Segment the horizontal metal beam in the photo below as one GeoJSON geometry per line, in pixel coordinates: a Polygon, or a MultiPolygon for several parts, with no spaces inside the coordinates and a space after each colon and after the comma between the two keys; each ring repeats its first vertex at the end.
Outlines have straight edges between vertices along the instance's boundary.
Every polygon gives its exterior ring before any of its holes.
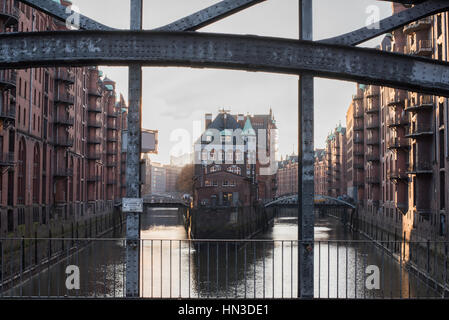
{"type": "Polygon", "coordinates": [[[154,29],[154,31],[194,31],[211,24],[217,21],[262,2],[267,0],[225,0],[192,14],[160,28],[154,29]]]}
{"type": "MultiPolygon", "coordinates": [[[[73,13],[69,10],[68,14],[66,11],[66,7],[62,6],[62,5],[51,0],[17,0],[25,4],[43,12],[55,18],[60,21],[65,22],[73,13]]],[[[80,29],[89,30],[114,30],[116,29],[107,26],[85,16],[79,13],[80,21],[80,29]]]]}
{"type": "Polygon", "coordinates": [[[357,45],[381,35],[404,26],[412,22],[438,13],[446,11],[449,9],[449,0],[430,0],[423,3],[384,19],[380,21],[378,28],[372,26],[364,27],[354,31],[335,37],[323,40],[321,42],[338,44],[357,45]]]}
{"type": "Polygon", "coordinates": [[[422,3],[428,0],[379,0],[377,1],[392,2],[406,4],[417,4],[422,3]]]}
{"type": "Polygon", "coordinates": [[[308,73],[316,76],[392,87],[442,96],[449,96],[449,63],[418,57],[379,51],[380,50],[319,43],[310,41],[251,36],[186,32],[117,31],[63,31],[65,32],[13,33],[0,35],[0,68],[23,68],[65,65],[70,66],[101,65],[126,65],[137,63],[146,66],[173,66],[234,69],[252,71],[261,71],[288,74],[308,73]]]}

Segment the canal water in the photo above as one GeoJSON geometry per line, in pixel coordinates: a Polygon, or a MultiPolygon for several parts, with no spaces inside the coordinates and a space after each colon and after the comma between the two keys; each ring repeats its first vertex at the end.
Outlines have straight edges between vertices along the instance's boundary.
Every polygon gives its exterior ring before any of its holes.
{"type": "MultiPolygon", "coordinates": [[[[297,218],[286,215],[274,219],[272,226],[258,235],[256,239],[245,241],[189,241],[184,226],[184,219],[177,209],[153,208],[146,211],[141,218],[141,291],[143,297],[157,298],[182,297],[293,298],[297,297],[297,218]]],[[[438,297],[435,292],[421,280],[417,279],[385,252],[368,241],[355,240],[354,235],[337,219],[317,215],[315,226],[315,259],[314,296],[321,298],[409,298],[438,297]]],[[[72,254],[67,252],[66,259],[55,265],[48,267],[23,284],[9,291],[0,293],[4,296],[73,296],[122,297],[124,293],[124,264],[126,253],[123,229],[108,238],[93,242],[72,254]],[[79,290],[67,288],[66,282],[71,273],[66,269],[69,265],[77,267],[80,273],[79,290]]]]}

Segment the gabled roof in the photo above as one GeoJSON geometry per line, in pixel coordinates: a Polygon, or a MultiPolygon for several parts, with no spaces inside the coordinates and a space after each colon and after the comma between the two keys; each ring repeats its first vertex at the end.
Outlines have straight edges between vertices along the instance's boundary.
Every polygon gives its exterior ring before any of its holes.
{"type": "Polygon", "coordinates": [[[238,123],[235,119],[234,117],[229,114],[225,113],[221,113],[217,115],[217,116],[208,127],[208,129],[215,129],[220,131],[220,132],[226,129],[239,129],[240,127],[238,123]]]}

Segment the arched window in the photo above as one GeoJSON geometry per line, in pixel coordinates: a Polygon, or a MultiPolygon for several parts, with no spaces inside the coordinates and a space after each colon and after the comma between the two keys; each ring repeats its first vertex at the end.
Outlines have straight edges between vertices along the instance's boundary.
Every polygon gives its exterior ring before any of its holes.
{"type": "Polygon", "coordinates": [[[206,149],[203,149],[201,153],[201,160],[205,161],[206,160],[208,159],[208,153],[206,149]]]}
{"type": "Polygon", "coordinates": [[[18,190],[18,196],[17,200],[18,204],[24,204],[25,202],[26,179],[25,181],[26,173],[26,147],[25,140],[22,136],[22,138],[19,143],[18,165],[18,182],[17,186],[18,190]]]}
{"type": "Polygon", "coordinates": [[[237,149],[235,153],[235,158],[236,162],[243,162],[243,156],[242,151],[237,149]]]}
{"type": "Polygon", "coordinates": [[[33,168],[33,203],[39,203],[40,185],[40,181],[39,176],[41,171],[40,168],[40,149],[38,143],[36,143],[34,147],[33,168]]]}
{"type": "Polygon", "coordinates": [[[209,157],[210,155],[209,160],[214,161],[216,156],[215,148],[214,150],[213,148],[210,152],[209,157]]]}
{"type": "Polygon", "coordinates": [[[233,163],[233,150],[227,150],[226,153],[226,163],[233,163]]]}

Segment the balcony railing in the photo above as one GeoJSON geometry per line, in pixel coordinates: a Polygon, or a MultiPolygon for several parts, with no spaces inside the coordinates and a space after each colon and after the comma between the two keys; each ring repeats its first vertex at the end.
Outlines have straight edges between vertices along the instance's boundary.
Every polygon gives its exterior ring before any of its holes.
{"type": "Polygon", "coordinates": [[[363,144],[364,142],[364,138],[362,137],[354,137],[353,140],[354,143],[357,144],[363,144]]]}
{"type": "Polygon", "coordinates": [[[11,106],[8,108],[3,107],[0,111],[0,118],[8,120],[14,120],[16,116],[16,110],[14,106],[11,106]]]}
{"type": "Polygon", "coordinates": [[[65,177],[69,177],[73,176],[73,169],[69,168],[60,168],[62,169],[57,169],[54,174],[55,177],[59,177],[63,178],[65,177]]]}
{"type": "Polygon", "coordinates": [[[366,90],[366,98],[371,99],[377,97],[379,97],[379,92],[374,90],[374,87],[370,86],[368,90],[367,92],[366,90]]]}
{"type": "Polygon", "coordinates": [[[407,117],[396,114],[395,115],[387,119],[387,127],[391,127],[392,128],[406,125],[407,123],[408,125],[408,119],[407,117]]]}
{"type": "Polygon", "coordinates": [[[101,143],[101,139],[98,137],[89,137],[87,140],[88,144],[99,144],[101,143]]]}
{"type": "Polygon", "coordinates": [[[69,126],[73,126],[74,124],[74,117],[70,116],[59,115],[54,119],[54,123],[58,125],[69,126]]]}
{"type": "Polygon", "coordinates": [[[364,112],[362,108],[357,108],[359,109],[356,109],[354,113],[354,117],[355,119],[359,119],[364,117],[364,112]]]}
{"type": "Polygon", "coordinates": [[[9,27],[13,26],[18,25],[20,14],[19,8],[14,5],[15,4],[11,5],[11,3],[7,1],[3,1],[1,2],[0,3],[0,17],[5,18],[5,27],[9,27]]]}
{"type": "Polygon", "coordinates": [[[99,88],[97,89],[88,89],[88,95],[93,96],[98,98],[102,97],[102,93],[100,89],[99,88]]]}
{"type": "Polygon", "coordinates": [[[100,113],[104,110],[102,108],[96,105],[93,105],[89,104],[88,107],[88,111],[91,112],[100,113]]]}
{"type": "Polygon", "coordinates": [[[380,182],[380,178],[377,176],[373,176],[369,177],[366,177],[366,182],[369,184],[379,184],[380,182]]]}
{"type": "Polygon", "coordinates": [[[364,130],[364,126],[363,121],[355,121],[353,126],[353,130],[356,131],[362,131],[364,130]]]}
{"type": "Polygon", "coordinates": [[[404,97],[401,97],[401,92],[395,89],[390,89],[390,92],[388,100],[388,106],[397,107],[395,106],[403,105],[405,101],[404,97]]]}
{"type": "Polygon", "coordinates": [[[55,141],[55,145],[61,147],[72,147],[74,143],[74,142],[73,138],[63,137],[56,137],[55,141]]]}
{"type": "Polygon", "coordinates": [[[364,96],[362,95],[356,94],[352,96],[352,99],[355,100],[363,100],[364,98],[364,96]]]}
{"type": "Polygon", "coordinates": [[[379,128],[379,121],[376,121],[371,119],[367,122],[366,127],[368,129],[375,129],[379,128]]]}
{"type": "Polygon", "coordinates": [[[411,23],[405,26],[404,27],[403,32],[407,34],[409,33],[416,32],[418,31],[427,29],[431,27],[432,23],[432,19],[431,17],[427,17],[411,23]]]}
{"type": "Polygon", "coordinates": [[[371,138],[367,138],[367,145],[378,145],[379,143],[379,138],[377,137],[369,137],[371,138]]]}
{"type": "Polygon", "coordinates": [[[423,56],[431,56],[433,52],[432,40],[419,40],[419,41],[415,43],[412,45],[409,44],[407,47],[407,52],[414,55],[423,56]]]}
{"type": "Polygon", "coordinates": [[[107,117],[113,118],[117,118],[118,117],[120,113],[116,111],[109,113],[107,113],[107,117]]]}
{"type": "Polygon", "coordinates": [[[101,121],[97,120],[88,120],[88,126],[90,127],[97,128],[101,128],[102,126],[102,125],[101,121]]]}
{"type": "Polygon", "coordinates": [[[418,162],[410,164],[408,169],[408,173],[413,174],[422,174],[420,173],[427,174],[432,173],[432,166],[430,162],[424,161],[418,161],[418,162]]]}
{"type": "Polygon", "coordinates": [[[387,176],[390,180],[397,181],[402,180],[406,180],[408,179],[408,175],[406,170],[401,168],[397,168],[392,170],[387,171],[387,176]]]}
{"type": "Polygon", "coordinates": [[[433,109],[434,105],[433,98],[432,96],[425,95],[421,95],[419,96],[413,96],[410,100],[409,98],[407,108],[406,106],[405,111],[410,112],[426,111],[430,111],[433,109]]]}
{"type": "Polygon", "coordinates": [[[359,169],[364,169],[364,164],[362,163],[354,163],[354,168],[359,169]]]}
{"type": "Polygon", "coordinates": [[[411,124],[408,132],[406,136],[406,137],[411,138],[416,138],[422,136],[431,136],[433,135],[433,131],[431,125],[426,123],[420,123],[418,124],[411,124]]]}
{"type": "Polygon", "coordinates": [[[96,182],[101,181],[101,176],[99,175],[91,175],[87,177],[87,182],[96,182]]]}
{"type": "Polygon", "coordinates": [[[372,153],[368,153],[366,156],[366,160],[369,162],[380,161],[380,156],[377,154],[372,153]]]}
{"type": "Polygon", "coordinates": [[[14,153],[0,153],[0,166],[4,167],[7,166],[12,166],[14,163],[14,153]]]}
{"type": "Polygon", "coordinates": [[[117,128],[118,128],[116,123],[111,123],[113,124],[107,124],[107,129],[110,130],[117,130],[117,128]]]}
{"type": "Polygon", "coordinates": [[[66,92],[63,93],[59,92],[58,92],[55,97],[55,102],[57,103],[61,103],[69,105],[73,105],[74,103],[74,95],[70,93],[66,92]]]}
{"type": "Polygon", "coordinates": [[[107,163],[107,167],[117,167],[117,161],[108,160],[107,163]]]}
{"type": "Polygon", "coordinates": [[[380,109],[378,104],[370,103],[365,110],[365,111],[367,114],[374,113],[378,113],[380,109]]]}
{"type": "Polygon", "coordinates": [[[407,148],[410,146],[410,143],[408,139],[399,137],[392,137],[394,138],[390,138],[387,145],[388,149],[392,149],[407,148]]]}
{"type": "Polygon", "coordinates": [[[7,88],[11,88],[16,86],[16,84],[17,74],[15,70],[0,70],[0,87],[2,86],[7,88]]]}
{"type": "Polygon", "coordinates": [[[87,157],[89,161],[90,160],[100,160],[101,158],[101,153],[93,152],[89,152],[87,157]]]}
{"type": "Polygon", "coordinates": [[[74,84],[75,80],[75,77],[73,73],[65,68],[58,68],[58,69],[55,76],[56,80],[57,80],[71,84],[74,84]]]}

